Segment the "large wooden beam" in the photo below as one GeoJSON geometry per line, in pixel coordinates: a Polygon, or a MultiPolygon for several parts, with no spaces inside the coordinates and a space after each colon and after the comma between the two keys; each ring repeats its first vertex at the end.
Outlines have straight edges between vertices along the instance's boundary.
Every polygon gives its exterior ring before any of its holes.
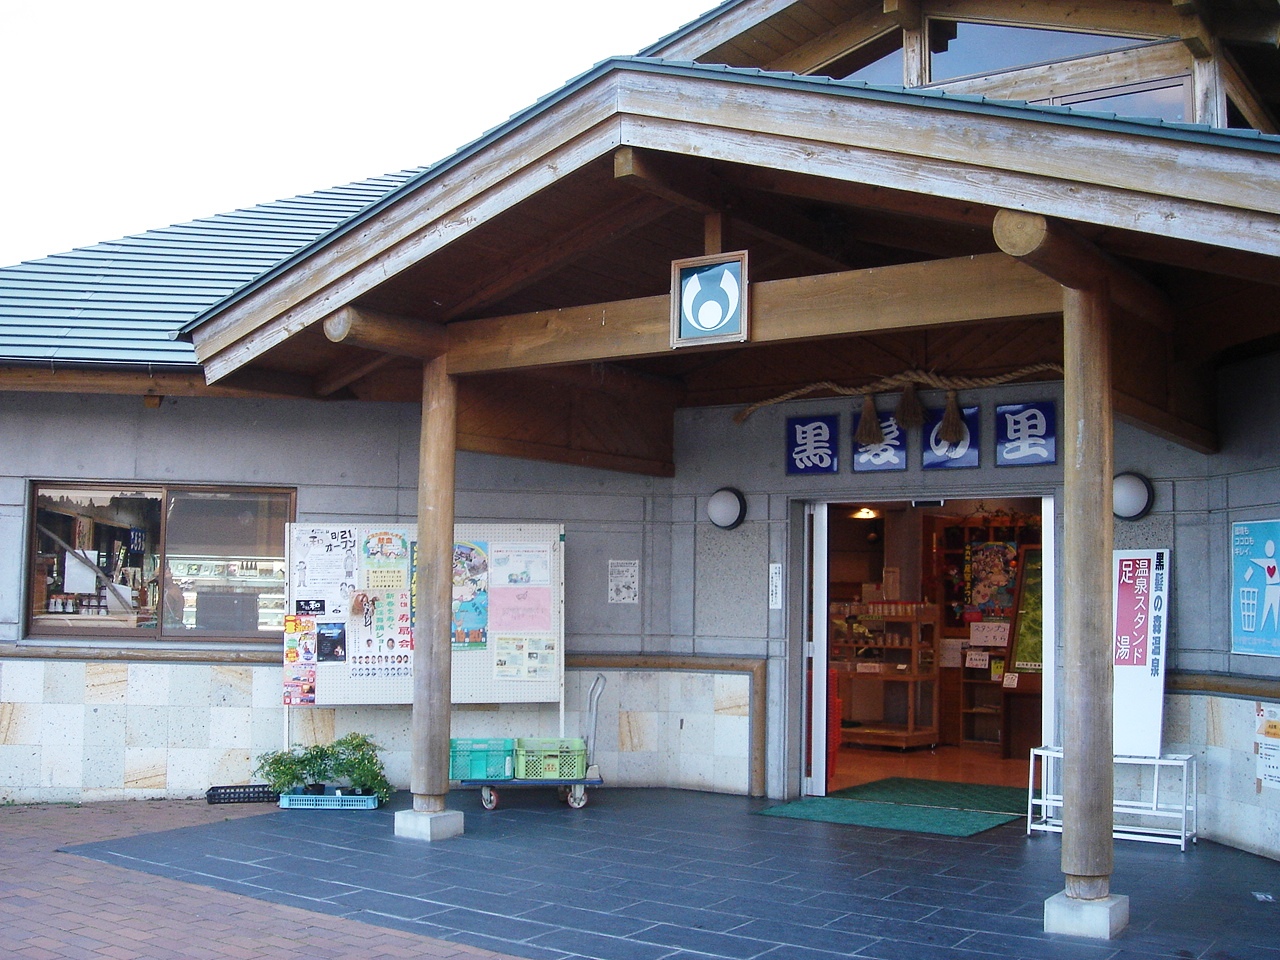
{"type": "Polygon", "coordinates": [[[1064,286],[1073,289],[1085,289],[1097,286],[1104,281],[1109,287],[1113,301],[1119,308],[1168,332],[1173,326],[1173,311],[1164,295],[1150,283],[1108,256],[1064,225],[1037,214],[1004,209],[997,211],[993,225],[993,233],[997,244],[1003,252],[1027,263],[1064,286]]]}
{"type": "MultiPolygon", "coordinates": [[[[1059,284],[1002,254],[985,255],[757,283],[752,285],[751,342],[770,343],[903,330],[956,323],[1058,314],[1062,306],[1059,284]]],[[[670,354],[670,312],[668,295],[651,297],[450,324],[449,370],[453,375],[670,354]]]]}
{"type": "Polygon", "coordinates": [[[456,446],[456,382],[448,375],[444,359],[439,357],[424,364],[417,503],[418,561],[415,602],[416,610],[413,701],[411,728],[411,787],[414,811],[429,813],[442,812],[449,789],[449,748],[451,711],[452,603],[452,576],[456,446]]]}
{"type": "Polygon", "coordinates": [[[52,369],[48,367],[21,366],[17,367],[0,367],[0,391],[76,393],[103,395],[134,395],[150,397],[281,397],[315,399],[317,395],[308,378],[279,371],[244,369],[236,371],[216,383],[208,384],[201,372],[157,372],[153,370],[106,370],[78,368],[52,369]]]}
{"type": "Polygon", "coordinates": [[[331,342],[360,347],[382,353],[429,360],[441,355],[448,346],[448,334],[443,326],[428,322],[398,317],[348,305],[340,308],[324,320],[323,327],[325,335],[331,342]]]}

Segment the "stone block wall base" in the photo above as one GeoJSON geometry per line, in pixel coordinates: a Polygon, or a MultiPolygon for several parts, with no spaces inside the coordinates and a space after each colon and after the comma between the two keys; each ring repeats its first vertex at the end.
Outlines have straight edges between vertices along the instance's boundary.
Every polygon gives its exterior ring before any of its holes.
{"type": "Polygon", "coordinates": [[[428,841],[444,840],[464,833],[464,814],[460,811],[420,812],[412,810],[403,810],[395,812],[394,825],[394,834],[400,837],[428,841]]]}
{"type": "Polygon", "coordinates": [[[1129,919],[1129,897],[1122,895],[1114,895],[1098,900],[1082,900],[1069,898],[1064,890],[1047,899],[1044,908],[1044,932],[1111,940],[1128,925],[1129,919]]]}

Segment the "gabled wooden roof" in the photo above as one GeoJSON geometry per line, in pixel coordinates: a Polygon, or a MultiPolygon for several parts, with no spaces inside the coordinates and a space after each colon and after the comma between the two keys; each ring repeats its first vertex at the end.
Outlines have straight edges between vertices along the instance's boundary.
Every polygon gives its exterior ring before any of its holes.
{"type": "MultiPolygon", "coordinates": [[[[432,343],[447,343],[449,369],[473,384],[476,410],[487,404],[470,442],[512,425],[498,451],[550,456],[558,444],[614,442],[619,460],[637,453],[608,429],[577,441],[553,434],[552,421],[532,423],[549,379],[584,390],[598,388],[602,362],[634,414],[648,386],[656,420],[674,403],[748,403],[818,379],[858,384],[911,367],[987,376],[1060,355],[1060,288],[997,250],[992,224],[999,209],[1030,211],[1066,223],[1165,300],[1157,326],[1129,323],[1117,335],[1139,368],[1126,374],[1127,412],[1156,429],[1203,449],[1212,447],[1212,418],[1203,389],[1185,390],[1187,350],[1202,350],[1195,363],[1280,331],[1271,296],[1280,272],[1280,139],[950,95],[940,91],[892,89],[750,69],[623,58],[602,64],[448,162],[432,169],[219,306],[190,330],[211,381],[246,367],[307,379],[323,394],[413,400],[420,386],[417,362],[325,336],[324,323],[346,307],[430,332],[432,343]],[[703,253],[709,214],[723,218],[726,248],[749,248],[758,316],[751,347],[674,353],[668,343],[666,295],[672,259],[703,253]],[[492,399],[497,394],[523,398],[516,411],[492,399]],[[1232,302],[1229,320],[1208,304],[1232,302]]],[[[664,462],[652,449],[633,458],[641,464],[664,462]]]]}
{"type": "MultiPolygon", "coordinates": [[[[183,326],[210,381],[322,397],[417,400],[421,387],[421,356],[444,349],[460,382],[459,444],[463,448],[662,474],[671,472],[671,413],[678,404],[750,403],[823,379],[854,386],[912,367],[968,376],[1000,374],[1061,357],[1060,287],[998,250],[992,226],[1000,210],[1031,212],[1065,225],[1132,281],[1115,338],[1128,362],[1115,394],[1118,412],[1199,449],[1212,449],[1214,424],[1206,384],[1214,361],[1280,339],[1274,294],[1280,271],[1280,139],[1256,133],[1136,120],[925,89],[871,87],[825,75],[643,58],[606,60],[429,170],[413,172],[223,297],[189,305],[197,315],[183,326]],[[673,352],[668,343],[667,296],[671,261],[712,247],[748,249],[758,314],[751,345],[673,352]],[[351,334],[353,322],[395,339],[373,342],[351,334]]],[[[883,15],[902,4],[845,0],[731,0],[650,49],[655,53],[729,57],[723,45],[823,8],[831,20],[883,15]]],[[[781,31],[796,51],[831,39],[812,17],[806,30],[781,31]]]]}

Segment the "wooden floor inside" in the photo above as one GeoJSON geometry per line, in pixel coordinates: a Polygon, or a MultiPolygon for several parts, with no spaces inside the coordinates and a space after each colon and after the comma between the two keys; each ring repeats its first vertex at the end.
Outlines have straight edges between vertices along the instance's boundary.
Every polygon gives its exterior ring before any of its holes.
{"type": "Polygon", "coordinates": [[[1029,759],[1001,759],[998,752],[986,748],[941,745],[933,749],[924,748],[905,750],[844,745],[838,750],[834,771],[829,771],[828,792],[891,777],[899,777],[1004,786],[1026,787],[1028,779],[1029,759]]]}

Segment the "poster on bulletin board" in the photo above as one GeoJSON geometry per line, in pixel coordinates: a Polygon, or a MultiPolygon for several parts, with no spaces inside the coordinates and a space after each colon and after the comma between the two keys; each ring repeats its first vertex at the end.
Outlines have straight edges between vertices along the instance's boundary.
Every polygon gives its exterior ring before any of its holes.
{"type": "MultiPolygon", "coordinates": [[[[412,703],[416,612],[414,594],[417,563],[416,527],[412,525],[290,524],[287,539],[288,587],[283,651],[285,705],[412,703]]],[[[454,703],[548,702],[561,699],[563,684],[563,587],[562,528],[557,525],[476,524],[455,526],[451,611],[452,685],[454,703]]]]}

